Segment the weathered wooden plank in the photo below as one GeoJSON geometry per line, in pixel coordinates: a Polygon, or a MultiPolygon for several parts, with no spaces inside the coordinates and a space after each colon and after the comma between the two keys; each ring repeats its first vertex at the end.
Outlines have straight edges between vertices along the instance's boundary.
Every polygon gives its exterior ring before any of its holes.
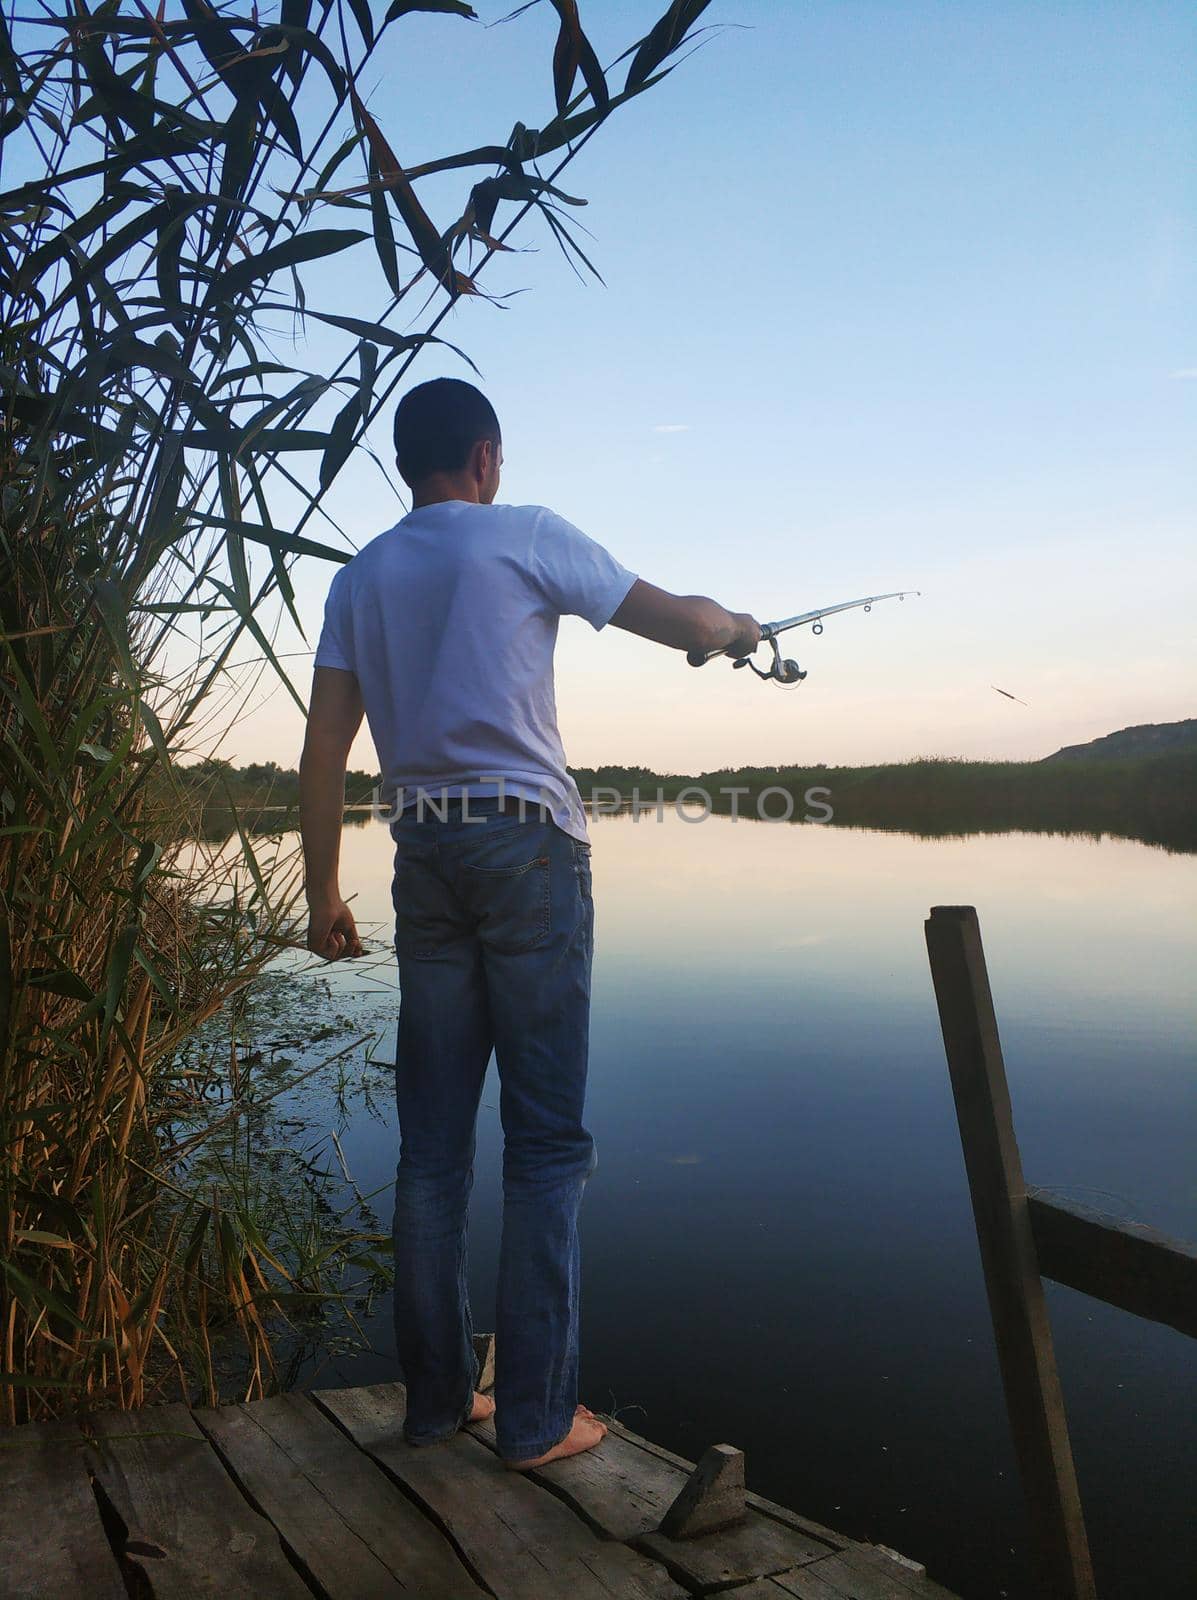
{"type": "Polygon", "coordinates": [[[116,1558],[107,1540],[87,1470],[84,1436],[72,1423],[29,1424],[0,1432],[0,1591],[7,1600],[68,1600],[77,1596],[93,1600],[125,1600],[125,1589],[116,1558]]]}
{"type": "Polygon", "coordinates": [[[1029,1193],[1027,1199],[1040,1272],[1045,1276],[1143,1318],[1166,1324],[1191,1337],[1197,1337],[1197,1248],[1139,1224],[1132,1224],[1090,1209],[1036,1193],[1029,1193]]]}
{"type": "MultiPolygon", "coordinates": [[[[853,1542],[845,1536],[751,1490],[746,1489],[745,1495],[746,1505],[766,1516],[811,1537],[834,1549],[847,1547],[853,1542]]],[[[618,1436],[636,1447],[639,1451],[649,1454],[682,1470],[684,1477],[694,1471],[695,1463],[634,1432],[609,1416],[603,1415],[609,1430],[609,1437],[618,1436]]]]}
{"type": "Polygon", "coordinates": [[[268,1595],[273,1600],[310,1600],[311,1592],[291,1565],[271,1524],[250,1507],[185,1407],[172,1405],[131,1412],[99,1414],[91,1422],[100,1447],[88,1451],[89,1462],[106,1496],[126,1527],[124,1557],[141,1568],[157,1600],[194,1600],[195,1596],[268,1595]]]}
{"type": "MultiPolygon", "coordinates": [[[[819,1576],[819,1562],[810,1566],[792,1569],[774,1576],[755,1580],[750,1584],[731,1591],[736,1600],[801,1600],[845,1600],[845,1592],[842,1586],[827,1581],[819,1576]]],[[[873,1600],[869,1593],[858,1588],[849,1591],[852,1600],[873,1600]]]]}
{"type": "Polygon", "coordinates": [[[827,1557],[827,1545],[750,1510],[744,1522],[728,1529],[682,1540],[674,1540],[657,1531],[636,1538],[634,1547],[662,1563],[672,1575],[693,1592],[704,1593],[738,1584],[827,1557]]]}
{"type": "Polygon", "coordinates": [[[414,1594],[469,1599],[483,1594],[445,1537],[377,1465],[307,1398],[291,1393],[247,1404],[192,1411],[195,1418],[253,1504],[271,1521],[294,1560],[329,1594],[371,1600],[414,1594]]]}
{"type": "Polygon", "coordinates": [[[356,1442],[390,1472],[449,1534],[471,1570],[501,1600],[673,1600],[683,1600],[683,1594],[660,1566],[620,1544],[601,1540],[565,1504],[523,1474],[509,1470],[483,1443],[463,1431],[437,1446],[412,1447],[402,1440],[405,1391],[399,1383],[357,1389],[318,1391],[313,1398],[356,1442]]]}
{"type": "Polygon", "coordinates": [[[829,1556],[811,1565],[774,1575],[757,1596],[749,1590],[740,1591],[736,1600],[829,1600],[957,1600],[950,1592],[909,1566],[895,1560],[876,1547],[859,1545],[849,1550],[829,1556]]]}
{"type": "MultiPolygon", "coordinates": [[[[680,1581],[703,1589],[735,1582],[746,1583],[759,1574],[780,1570],[849,1546],[850,1540],[750,1492],[744,1497],[752,1514],[742,1528],[683,1541],[671,1540],[658,1533],[660,1521],[692,1473],[695,1464],[607,1419],[609,1435],[597,1449],[549,1464],[526,1474],[557,1494],[608,1537],[629,1541],[663,1562],[680,1581]]],[[[471,1424],[469,1431],[495,1448],[493,1422],[471,1424]]]]}
{"type": "MultiPolygon", "coordinates": [[[[641,1449],[612,1429],[599,1447],[528,1471],[525,1476],[559,1496],[604,1537],[624,1541],[657,1529],[664,1515],[689,1477],[688,1471],[641,1449]]],[[[497,1453],[497,1443],[492,1419],[469,1425],[468,1431],[497,1453]]]]}
{"type": "Polygon", "coordinates": [[[925,1566],[883,1546],[861,1543],[839,1557],[848,1567],[854,1566],[859,1570],[871,1567],[883,1573],[889,1582],[906,1585],[909,1592],[923,1600],[958,1600],[950,1591],[927,1576],[925,1566]]]}
{"type": "MultiPolygon", "coordinates": [[[[606,1537],[626,1541],[659,1528],[661,1520],[694,1469],[695,1463],[633,1432],[611,1418],[603,1417],[610,1431],[600,1447],[532,1470],[526,1475],[555,1492],[606,1537]]],[[[845,1548],[851,1540],[759,1495],[745,1491],[746,1506],[829,1549],[845,1548]]],[[[468,1425],[469,1432],[497,1451],[493,1420],[468,1425]]]]}
{"type": "Polygon", "coordinates": [[[915,1575],[921,1577],[926,1577],[926,1569],[923,1564],[894,1550],[890,1547],[880,1544],[862,1547],[870,1549],[877,1554],[897,1563],[915,1575]]]}
{"type": "Polygon", "coordinates": [[[926,924],[926,938],[1007,1405],[1042,1587],[1051,1600],[1095,1600],[1094,1579],[1018,1148],[997,1025],[975,908],[934,907],[926,924]]]}

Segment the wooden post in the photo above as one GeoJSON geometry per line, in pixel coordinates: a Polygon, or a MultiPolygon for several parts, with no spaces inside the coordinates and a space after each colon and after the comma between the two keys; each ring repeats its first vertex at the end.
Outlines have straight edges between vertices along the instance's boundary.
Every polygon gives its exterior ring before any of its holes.
{"type": "Polygon", "coordinates": [[[1013,1121],[1009,1094],[976,911],[971,907],[934,907],[926,924],[927,945],[955,1103],[1010,1424],[1026,1499],[1042,1593],[1052,1600],[1096,1600],[1093,1573],[1013,1121]]]}

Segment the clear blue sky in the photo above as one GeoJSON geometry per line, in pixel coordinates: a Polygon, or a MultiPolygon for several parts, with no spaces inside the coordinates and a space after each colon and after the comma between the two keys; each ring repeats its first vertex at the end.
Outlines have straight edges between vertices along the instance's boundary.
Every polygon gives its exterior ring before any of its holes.
{"type": "MultiPolygon", "coordinates": [[[[715,2],[707,16],[726,27],[665,83],[610,119],[561,182],[586,198],[587,248],[607,283],[579,282],[535,221],[516,238],[536,252],[503,258],[483,280],[492,291],[523,289],[505,309],[463,301],[444,330],[474,357],[505,428],[504,500],[551,504],[651,581],[771,617],[895,586],[922,589],[923,598],[830,622],[822,639],[791,635],[810,680],[788,696],[717,664],[698,675],[671,653],[569,620],[563,627],[557,687],[568,754],[577,765],[618,760],[683,771],[744,762],[868,761],[937,753],[1029,758],[1125,724],[1195,715],[1193,418],[1197,402],[1193,82],[1197,16],[1189,5],[1156,3],[715,2]]],[[[369,100],[405,163],[505,137],[514,120],[548,121],[553,17],[545,5],[499,29],[426,16],[403,21],[369,100]]],[[[329,503],[358,544],[395,522],[403,511],[373,466],[353,464],[329,503]]],[[[299,715],[277,691],[240,728],[225,753],[294,762],[302,735],[299,715]]],[[[581,17],[605,63],[649,25],[660,5],[590,1],[581,17]]],[[[367,315],[382,287],[367,269],[309,279],[312,303],[367,315]]],[[[328,570],[307,562],[297,584],[313,644],[328,570]]],[[[458,177],[420,190],[440,227],[458,214],[465,188],[458,177]]],[[[414,367],[412,379],[469,372],[440,354],[414,367]]],[[[479,3],[485,21],[512,8],[479,3]]]]}

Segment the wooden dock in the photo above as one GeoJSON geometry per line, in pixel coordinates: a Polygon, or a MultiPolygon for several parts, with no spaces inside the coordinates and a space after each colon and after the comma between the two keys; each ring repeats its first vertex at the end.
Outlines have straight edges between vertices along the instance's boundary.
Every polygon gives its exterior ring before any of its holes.
{"type": "Polygon", "coordinates": [[[0,1435],[0,1596],[65,1600],[162,1600],[200,1596],[350,1600],[419,1595],[442,1600],[676,1600],[719,1592],[755,1600],[954,1600],[916,1564],[876,1546],[854,1542],[744,1489],[741,1452],[716,1445],[697,1466],[614,1423],[599,1448],[530,1473],[514,1473],[498,1460],[492,1422],[473,1424],[444,1444],[414,1449],[403,1442],[404,1387],[386,1385],[280,1396],[211,1410],[174,1405],[93,1416],[83,1427],[67,1422],[27,1425],[0,1435]]]}

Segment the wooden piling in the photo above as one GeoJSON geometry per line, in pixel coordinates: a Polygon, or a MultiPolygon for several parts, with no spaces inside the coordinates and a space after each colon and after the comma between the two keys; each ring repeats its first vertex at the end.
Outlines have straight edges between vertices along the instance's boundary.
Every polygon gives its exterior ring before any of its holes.
{"type": "Polygon", "coordinates": [[[1043,1595],[1051,1600],[1095,1600],[1094,1578],[1020,1158],[1015,1136],[1008,1087],[976,911],[971,907],[934,907],[926,924],[926,938],[1010,1422],[1026,1499],[1043,1595]]]}

